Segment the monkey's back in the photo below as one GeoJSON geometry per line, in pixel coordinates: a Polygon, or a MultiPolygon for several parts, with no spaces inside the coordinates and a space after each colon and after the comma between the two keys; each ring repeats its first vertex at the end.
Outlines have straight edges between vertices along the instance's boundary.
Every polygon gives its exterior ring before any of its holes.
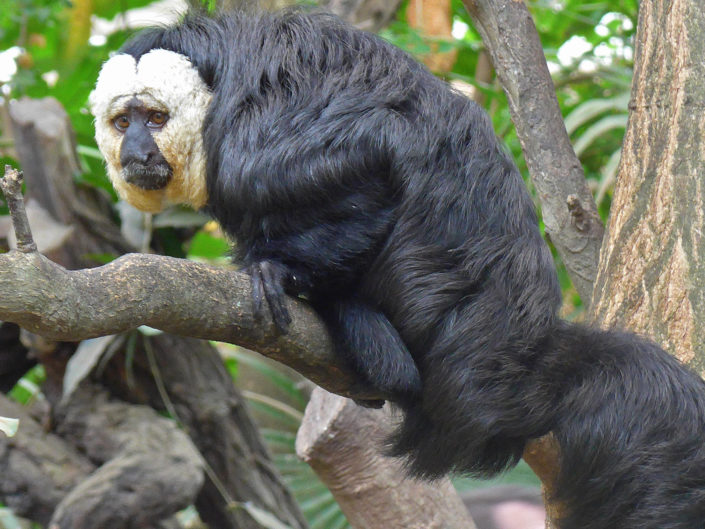
{"type": "Polygon", "coordinates": [[[137,57],[156,47],[185,54],[214,93],[202,135],[207,151],[208,210],[236,240],[239,256],[250,271],[275,270],[292,295],[304,293],[326,321],[338,347],[366,381],[376,383],[403,407],[404,419],[394,441],[394,452],[407,458],[412,473],[437,477],[451,470],[490,475],[517,463],[528,440],[552,431],[562,450],[556,500],[566,506],[565,529],[690,529],[701,526],[705,514],[704,383],[655,345],[629,334],[602,331],[557,320],[560,293],[551,257],[539,231],[533,205],[516,168],[500,146],[484,113],[394,46],[325,15],[288,11],[274,14],[232,14],[214,18],[191,16],[179,25],[141,34],[123,50],[137,57]]]}

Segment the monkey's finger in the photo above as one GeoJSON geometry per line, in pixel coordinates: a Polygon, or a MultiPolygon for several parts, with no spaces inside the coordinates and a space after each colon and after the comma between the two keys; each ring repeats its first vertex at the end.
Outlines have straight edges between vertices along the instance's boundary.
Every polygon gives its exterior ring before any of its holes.
{"type": "Polygon", "coordinates": [[[250,274],[252,291],[253,312],[256,319],[261,319],[263,314],[263,302],[265,295],[261,271],[259,265],[256,264],[251,266],[249,270],[250,274]]]}
{"type": "Polygon", "coordinates": [[[288,332],[288,327],[291,322],[291,317],[285,303],[286,296],[283,285],[283,275],[277,267],[269,262],[263,262],[260,267],[262,274],[264,293],[270,308],[275,323],[280,332],[284,334],[288,332]]]}

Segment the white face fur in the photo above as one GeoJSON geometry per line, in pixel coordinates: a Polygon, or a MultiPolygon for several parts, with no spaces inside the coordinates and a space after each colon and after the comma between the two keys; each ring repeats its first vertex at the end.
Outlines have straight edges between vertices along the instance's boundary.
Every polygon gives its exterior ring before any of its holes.
{"type": "Polygon", "coordinates": [[[198,210],[205,205],[208,197],[205,183],[206,161],[201,132],[205,115],[211,99],[211,93],[188,58],[180,54],[162,49],[155,49],[142,56],[138,62],[130,55],[118,54],[106,61],[101,69],[96,86],[90,97],[90,104],[95,121],[97,143],[106,160],[108,173],[113,185],[120,197],[142,211],[156,212],[171,204],[184,203],[198,210]],[[173,170],[171,179],[165,188],[153,190],[147,190],[126,182],[123,177],[120,156],[123,135],[113,121],[126,110],[128,102],[137,98],[148,109],[169,114],[168,122],[160,129],[151,133],[162,154],[173,170]]]}

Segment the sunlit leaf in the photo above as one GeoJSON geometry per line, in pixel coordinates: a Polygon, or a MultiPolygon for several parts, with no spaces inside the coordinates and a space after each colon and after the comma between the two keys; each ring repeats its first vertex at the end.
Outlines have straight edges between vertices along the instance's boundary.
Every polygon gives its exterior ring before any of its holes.
{"type": "Polygon", "coordinates": [[[627,122],[627,115],[608,116],[601,119],[592,125],[575,141],[574,145],[575,153],[579,156],[598,138],[607,132],[614,129],[622,129],[626,128],[627,122]]]}
{"type": "Polygon", "coordinates": [[[241,504],[241,508],[247,512],[254,520],[267,529],[292,529],[291,526],[282,522],[271,513],[253,505],[251,502],[246,502],[241,504]]]}
{"type": "Polygon", "coordinates": [[[585,124],[596,117],[610,111],[618,111],[626,113],[630,94],[627,92],[613,98],[607,99],[598,99],[590,100],[576,107],[565,119],[565,125],[569,134],[573,133],[577,128],[585,124]]]}

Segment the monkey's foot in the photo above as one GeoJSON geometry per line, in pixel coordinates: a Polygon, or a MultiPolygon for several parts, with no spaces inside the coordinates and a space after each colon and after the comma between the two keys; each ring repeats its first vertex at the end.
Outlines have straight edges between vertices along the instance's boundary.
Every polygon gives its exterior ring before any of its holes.
{"type": "Polygon", "coordinates": [[[289,272],[285,266],[275,262],[265,260],[248,266],[247,271],[251,277],[253,304],[255,317],[261,319],[264,314],[264,301],[266,300],[276,327],[283,334],[287,333],[288,327],[292,320],[286,305],[286,296],[284,285],[289,272]]]}

